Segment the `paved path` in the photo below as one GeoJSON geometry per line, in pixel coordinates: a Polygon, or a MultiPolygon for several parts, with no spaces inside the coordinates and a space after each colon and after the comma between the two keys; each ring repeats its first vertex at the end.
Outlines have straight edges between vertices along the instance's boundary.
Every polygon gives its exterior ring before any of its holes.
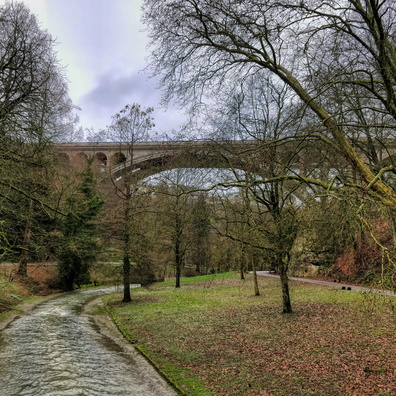
{"type": "Polygon", "coordinates": [[[102,295],[116,291],[113,287],[67,293],[40,304],[29,313],[11,322],[0,334],[0,396],[110,396],[114,395],[165,396],[176,395],[154,369],[136,352],[132,346],[114,336],[109,334],[109,328],[97,324],[84,308],[86,304],[102,295]]]}
{"type": "MultiPolygon", "coordinates": [[[[316,284],[334,288],[354,291],[367,292],[371,292],[384,295],[396,296],[395,292],[389,291],[390,290],[385,290],[370,288],[359,286],[350,285],[341,283],[327,281],[323,281],[307,278],[289,277],[290,280],[303,282],[316,284]]],[[[258,275],[276,278],[279,278],[279,276],[271,273],[268,271],[257,271],[258,275]]]]}

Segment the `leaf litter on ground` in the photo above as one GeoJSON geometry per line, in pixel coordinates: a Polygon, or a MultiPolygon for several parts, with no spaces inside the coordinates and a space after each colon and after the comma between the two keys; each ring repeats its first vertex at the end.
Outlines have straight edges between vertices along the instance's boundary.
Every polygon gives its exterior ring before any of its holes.
{"type": "MultiPolygon", "coordinates": [[[[281,300],[279,284],[273,279],[260,279],[261,296],[254,298],[252,281],[242,281],[236,277],[199,283],[199,276],[195,283],[177,290],[169,286],[155,285],[148,290],[136,290],[132,303],[119,305],[119,297],[114,297],[108,304],[125,331],[132,339],[138,339],[154,362],[165,357],[175,366],[204,381],[206,388],[214,395],[354,395],[358,396],[396,394],[396,350],[394,304],[390,297],[378,297],[374,302],[368,303],[367,297],[359,293],[346,294],[338,290],[309,284],[292,283],[292,298],[294,297],[294,314],[288,315],[281,314],[281,300]]],[[[180,385],[182,391],[192,395],[191,390],[180,385]]]]}

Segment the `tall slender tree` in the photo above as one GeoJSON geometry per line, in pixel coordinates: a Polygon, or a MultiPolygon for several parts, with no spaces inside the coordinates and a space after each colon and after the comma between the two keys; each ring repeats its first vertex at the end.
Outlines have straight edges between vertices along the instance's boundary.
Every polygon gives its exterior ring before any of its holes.
{"type": "Polygon", "coordinates": [[[185,184],[188,178],[188,173],[182,169],[178,169],[165,177],[163,182],[157,190],[163,197],[164,204],[159,215],[160,216],[162,240],[162,249],[170,252],[170,261],[174,269],[175,277],[175,288],[181,288],[181,277],[183,268],[186,262],[187,253],[191,245],[191,237],[190,233],[191,217],[190,196],[183,193],[188,189],[185,184]]]}
{"type": "Polygon", "coordinates": [[[123,289],[124,291],[123,302],[127,302],[131,301],[130,284],[131,264],[133,259],[132,249],[134,230],[134,218],[141,208],[137,206],[138,197],[142,190],[134,177],[133,171],[136,166],[136,160],[134,151],[136,143],[150,140],[150,132],[154,127],[153,116],[153,108],[144,109],[138,104],[126,105],[120,112],[113,116],[111,125],[108,131],[109,137],[114,141],[120,144],[120,150],[126,152],[125,156],[119,163],[114,165],[118,170],[116,174],[113,167],[111,176],[117,197],[123,202],[122,230],[123,248],[122,246],[123,258],[123,289]]]}
{"type": "Polygon", "coordinates": [[[210,219],[209,206],[207,202],[207,197],[205,193],[201,192],[196,196],[196,200],[192,203],[191,232],[191,260],[197,274],[206,274],[209,268],[210,256],[210,219]]]}

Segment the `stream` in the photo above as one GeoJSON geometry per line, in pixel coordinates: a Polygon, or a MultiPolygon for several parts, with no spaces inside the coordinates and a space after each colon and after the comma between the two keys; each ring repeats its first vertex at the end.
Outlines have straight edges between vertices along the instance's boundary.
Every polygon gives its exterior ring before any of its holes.
{"type": "Polygon", "coordinates": [[[84,307],[89,301],[102,295],[115,292],[115,287],[80,291],[64,294],[40,304],[29,313],[18,318],[9,324],[0,334],[0,396],[84,396],[137,395],[141,396],[152,395],[177,395],[150,365],[134,350],[124,342],[118,342],[103,332],[90,315],[84,313],[84,307]]]}

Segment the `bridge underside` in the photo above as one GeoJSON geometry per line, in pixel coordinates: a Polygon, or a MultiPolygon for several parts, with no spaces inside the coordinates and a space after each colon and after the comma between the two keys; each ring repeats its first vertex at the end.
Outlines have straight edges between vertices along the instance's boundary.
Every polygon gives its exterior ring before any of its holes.
{"type": "Polygon", "coordinates": [[[131,161],[127,161],[116,166],[110,169],[110,174],[115,178],[119,178],[128,173],[131,172],[134,180],[142,180],[148,177],[168,170],[184,168],[216,168],[229,169],[231,164],[214,156],[190,153],[189,155],[183,154],[170,154],[138,161],[131,163],[131,161]]]}

